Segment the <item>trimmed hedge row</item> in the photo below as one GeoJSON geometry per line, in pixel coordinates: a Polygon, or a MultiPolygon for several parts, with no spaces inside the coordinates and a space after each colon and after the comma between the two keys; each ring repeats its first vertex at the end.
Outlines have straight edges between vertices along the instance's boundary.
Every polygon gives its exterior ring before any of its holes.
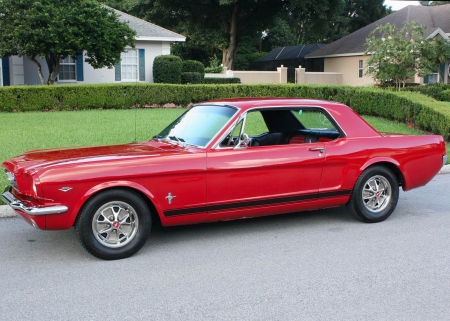
{"type": "Polygon", "coordinates": [[[33,86],[5,87],[0,88],[0,111],[5,112],[22,111],[67,110],[98,108],[123,108],[153,106],[162,106],[166,104],[174,104],[178,106],[186,106],[192,103],[213,99],[239,97],[290,97],[313,98],[337,101],[348,105],[361,114],[378,116],[411,124],[428,131],[441,134],[446,140],[450,140],[450,103],[437,101],[430,97],[414,92],[396,92],[373,88],[341,86],[277,84],[243,85],[234,84],[228,85],[182,85],[160,84],[100,84],[96,85],[33,86]]]}

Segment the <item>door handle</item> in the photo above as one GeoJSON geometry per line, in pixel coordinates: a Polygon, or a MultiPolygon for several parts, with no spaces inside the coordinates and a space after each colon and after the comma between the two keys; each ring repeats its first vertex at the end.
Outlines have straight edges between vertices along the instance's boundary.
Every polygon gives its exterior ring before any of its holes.
{"type": "Polygon", "coordinates": [[[310,151],[319,151],[320,153],[324,153],[324,148],[322,147],[319,147],[315,148],[309,148],[310,151]]]}

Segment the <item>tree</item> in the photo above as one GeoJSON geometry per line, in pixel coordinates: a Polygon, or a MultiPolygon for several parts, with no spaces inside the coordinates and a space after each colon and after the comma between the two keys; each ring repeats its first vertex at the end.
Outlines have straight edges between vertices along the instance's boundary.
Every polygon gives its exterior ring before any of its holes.
{"type": "Polygon", "coordinates": [[[365,54],[371,55],[367,62],[369,67],[365,74],[371,75],[374,79],[383,81],[388,80],[393,80],[398,90],[401,84],[405,85],[406,80],[417,74],[422,77],[431,74],[437,63],[442,60],[444,61],[450,57],[450,53],[438,38],[428,39],[423,38],[425,27],[415,22],[408,22],[400,30],[391,24],[381,25],[374,29],[369,35],[366,41],[367,47],[365,54]]]}
{"type": "Polygon", "coordinates": [[[60,60],[70,56],[76,56],[78,52],[85,51],[85,61],[95,68],[112,67],[120,60],[120,55],[127,46],[134,47],[135,31],[130,28],[127,23],[118,21],[118,17],[112,9],[101,5],[96,0],[68,0],[64,1],[56,0],[1,0],[0,5],[1,18],[0,23],[0,56],[10,55],[25,56],[36,64],[38,68],[38,73],[42,84],[53,84],[59,71],[60,60]],[[46,82],[44,78],[38,57],[45,59],[50,74],[46,82]]]}
{"type": "Polygon", "coordinates": [[[446,4],[450,4],[450,1],[419,1],[419,3],[423,6],[437,6],[446,4]]]}
{"type": "Polygon", "coordinates": [[[137,16],[183,34],[189,38],[192,45],[214,46],[223,51],[223,65],[232,70],[235,55],[241,42],[248,37],[253,37],[258,31],[262,31],[286,3],[282,0],[141,0],[128,11],[137,16]]]}

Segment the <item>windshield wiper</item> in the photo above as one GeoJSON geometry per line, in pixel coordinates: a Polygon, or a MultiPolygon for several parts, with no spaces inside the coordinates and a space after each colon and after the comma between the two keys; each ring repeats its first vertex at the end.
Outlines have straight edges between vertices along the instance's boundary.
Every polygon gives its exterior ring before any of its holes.
{"type": "Polygon", "coordinates": [[[151,138],[153,139],[158,139],[158,140],[163,138],[165,137],[160,135],[156,135],[151,138]]]}
{"type": "Polygon", "coordinates": [[[181,138],[174,136],[168,136],[169,139],[174,140],[181,143],[185,143],[185,140],[182,138],[181,138]]]}

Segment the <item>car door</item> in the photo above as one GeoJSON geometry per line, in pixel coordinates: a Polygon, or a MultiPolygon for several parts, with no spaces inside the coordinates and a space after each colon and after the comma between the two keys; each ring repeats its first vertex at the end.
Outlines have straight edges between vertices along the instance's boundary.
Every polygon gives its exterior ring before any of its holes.
{"type": "MultiPolygon", "coordinates": [[[[209,151],[207,155],[207,175],[206,173],[208,213],[212,215],[225,214],[224,218],[231,217],[262,215],[293,211],[307,208],[310,203],[317,200],[324,159],[323,149],[324,143],[315,142],[307,144],[276,144],[265,146],[230,146],[226,143],[209,151]]],[[[237,136],[243,134],[245,127],[245,120],[235,127],[239,129],[237,133],[231,135],[237,136]]]]}

